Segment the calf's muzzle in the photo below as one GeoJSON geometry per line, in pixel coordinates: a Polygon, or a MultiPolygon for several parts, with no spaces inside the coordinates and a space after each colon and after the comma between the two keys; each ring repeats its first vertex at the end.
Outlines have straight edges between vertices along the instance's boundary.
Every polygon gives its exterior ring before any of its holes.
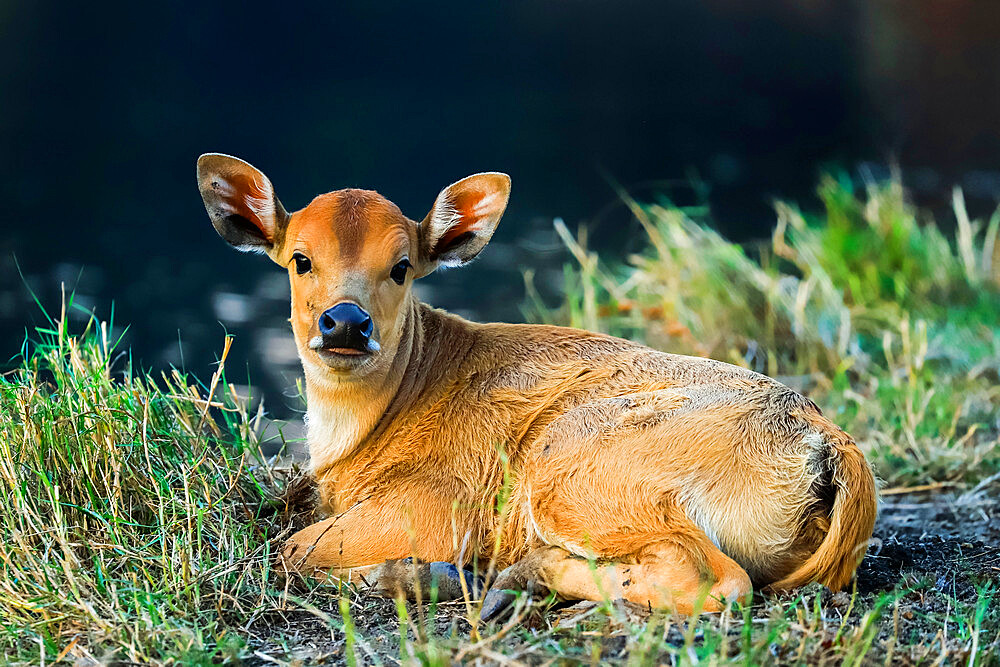
{"type": "Polygon", "coordinates": [[[319,333],[322,338],[322,347],[327,350],[339,351],[344,350],[353,350],[360,353],[374,352],[371,338],[374,327],[372,319],[368,313],[355,303],[347,302],[342,302],[330,308],[320,315],[318,322],[319,333]]]}

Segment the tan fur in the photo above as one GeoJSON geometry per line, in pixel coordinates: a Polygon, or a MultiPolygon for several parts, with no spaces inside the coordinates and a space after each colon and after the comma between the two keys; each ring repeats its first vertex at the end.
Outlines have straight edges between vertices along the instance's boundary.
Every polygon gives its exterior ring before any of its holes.
{"type": "Polygon", "coordinates": [[[871,534],[876,510],[875,481],[860,449],[807,399],[770,378],[718,361],[660,353],[632,342],[578,330],[546,326],[473,323],[419,303],[411,294],[411,279],[433,271],[439,265],[469,262],[491,236],[509,192],[509,178],[489,173],[464,179],[442,192],[430,214],[418,226],[377,193],[351,190],[325,194],[289,218],[281,241],[265,249],[274,260],[288,267],[292,288],[292,325],[307,378],[311,463],[327,518],[294,535],[283,552],[287,565],[308,572],[346,572],[409,556],[463,564],[495,557],[506,582],[538,581],[568,597],[599,599],[607,594],[641,603],[691,612],[700,596],[735,598],[748,592],[752,583],[786,588],[817,580],[837,589],[849,582],[871,534]],[[347,299],[371,313],[381,351],[356,369],[333,368],[308,347],[320,312],[347,299]],[[405,254],[415,266],[403,287],[385,279],[391,266],[405,254]],[[313,273],[297,276],[290,258],[296,250],[312,258],[313,273]],[[506,479],[510,492],[505,508],[497,509],[506,479]]]}

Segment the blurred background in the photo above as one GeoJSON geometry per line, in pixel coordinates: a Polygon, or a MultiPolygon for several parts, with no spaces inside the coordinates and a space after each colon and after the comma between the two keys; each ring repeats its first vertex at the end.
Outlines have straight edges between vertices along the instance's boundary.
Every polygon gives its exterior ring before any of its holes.
{"type": "Polygon", "coordinates": [[[505,170],[514,178],[511,204],[491,247],[473,267],[422,280],[421,295],[428,301],[478,319],[520,320],[524,296],[523,269],[532,267],[542,296],[558,292],[567,255],[551,230],[554,217],[589,226],[591,247],[615,257],[627,253],[643,236],[615,191],[619,185],[640,199],[661,193],[678,203],[708,202],[724,235],[740,242],[766,236],[773,225],[775,197],[818,207],[814,191],[821,170],[882,174],[897,164],[913,196],[931,209],[949,203],[952,185],[962,185],[973,216],[995,209],[1000,191],[1000,4],[978,0],[730,0],[635,2],[328,3],[275,9],[270,3],[60,3],[0,1],[0,364],[16,356],[43,316],[32,295],[53,314],[59,310],[61,285],[73,293],[80,326],[91,312],[110,320],[139,366],[156,371],[174,366],[208,378],[227,331],[237,336],[228,365],[230,380],[250,383],[273,416],[293,419],[303,406],[294,389],[299,370],[289,328],[286,275],[264,258],[234,253],[212,230],[195,187],[194,160],[205,151],[238,154],[268,174],[287,209],[299,209],[318,193],[349,186],[377,189],[419,221],[443,186],[478,170],[505,170]]]}

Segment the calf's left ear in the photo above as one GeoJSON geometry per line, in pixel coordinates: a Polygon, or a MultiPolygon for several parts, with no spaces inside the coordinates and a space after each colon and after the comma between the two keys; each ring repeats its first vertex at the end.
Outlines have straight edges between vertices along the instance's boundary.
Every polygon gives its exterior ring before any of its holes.
{"type": "Polygon", "coordinates": [[[425,275],[440,266],[450,267],[463,265],[474,259],[490,240],[506,207],[510,193],[510,176],[497,172],[488,172],[469,176],[445,188],[438,196],[431,211],[420,224],[420,241],[422,266],[418,270],[421,275],[425,275]]]}
{"type": "Polygon", "coordinates": [[[197,165],[197,177],[199,189],[213,226],[221,237],[239,250],[269,253],[282,243],[289,216],[276,196],[271,182],[263,173],[248,163],[238,158],[218,153],[211,153],[200,156],[197,165]]]}

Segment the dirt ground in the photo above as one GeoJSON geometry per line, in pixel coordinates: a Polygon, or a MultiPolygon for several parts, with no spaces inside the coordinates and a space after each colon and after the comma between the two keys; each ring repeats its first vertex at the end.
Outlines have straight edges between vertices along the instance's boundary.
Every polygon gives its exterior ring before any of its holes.
{"type": "Polygon", "coordinates": [[[862,593],[873,593],[891,588],[903,574],[919,574],[933,577],[936,587],[966,586],[973,578],[1000,580],[1000,488],[995,483],[963,494],[945,492],[940,490],[885,496],[876,528],[876,538],[858,572],[858,590],[862,593]]]}
{"type": "MultiPolygon", "coordinates": [[[[932,663],[938,654],[926,655],[932,645],[940,646],[942,638],[941,618],[949,618],[955,606],[976,607],[979,588],[986,582],[1000,583],[1000,480],[994,479],[962,494],[940,487],[914,492],[897,493],[892,490],[884,498],[870,551],[858,571],[853,615],[859,619],[875,604],[880,594],[893,591],[901,583],[913,590],[900,598],[895,610],[883,619],[865,663],[884,660],[889,650],[892,664],[932,663]]],[[[340,624],[341,615],[335,601],[331,599],[316,612],[296,610],[278,617],[262,618],[249,628],[248,641],[256,656],[252,664],[340,664],[346,660],[344,632],[330,629],[329,622],[319,617],[324,613],[340,624]]],[[[394,601],[364,597],[351,606],[357,637],[356,650],[362,662],[369,663],[373,654],[384,664],[398,664],[400,652],[399,618],[394,601]]],[[[580,603],[548,611],[543,617],[532,620],[529,632],[511,633],[493,648],[528,664],[545,662],[547,658],[524,643],[532,631],[566,625],[595,609],[592,603],[580,603]]],[[[453,639],[447,646],[456,647],[456,638],[469,636],[469,628],[462,603],[440,604],[432,626],[439,637],[453,639]]],[[[607,633],[600,659],[620,663],[627,659],[627,643],[620,633],[607,633]]],[[[823,609],[840,618],[850,603],[850,593],[822,594],[823,609]]],[[[774,607],[790,600],[757,597],[754,607],[755,619],[774,614],[774,607]]],[[[779,646],[771,651],[774,662],[783,662],[784,652],[795,647],[779,646]]],[[[642,611],[632,608],[627,614],[631,622],[642,621],[642,611]]],[[[428,607],[408,606],[413,617],[429,613],[428,607]]],[[[669,631],[668,640],[683,641],[680,627],[669,631]]],[[[806,655],[810,662],[825,662],[812,647],[806,655]]],[[[946,622],[943,642],[960,642],[949,637],[946,622]]],[[[508,661],[496,653],[497,662],[508,661]]]]}

